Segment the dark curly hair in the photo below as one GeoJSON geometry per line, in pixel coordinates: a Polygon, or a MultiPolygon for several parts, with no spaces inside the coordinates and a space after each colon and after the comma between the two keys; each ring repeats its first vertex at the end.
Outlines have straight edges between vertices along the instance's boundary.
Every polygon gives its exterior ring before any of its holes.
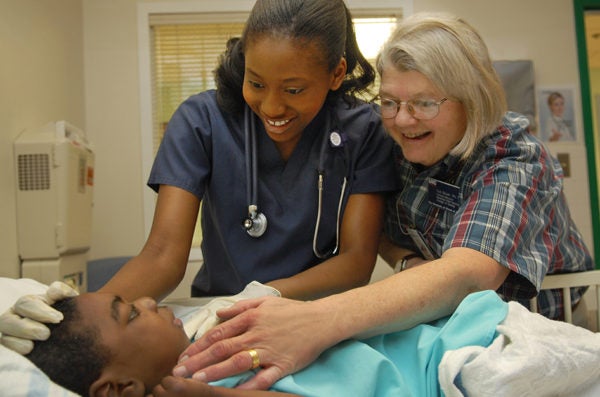
{"type": "Polygon", "coordinates": [[[76,297],[62,300],[51,306],[64,314],[64,320],[57,324],[48,324],[51,332],[50,337],[45,341],[36,342],[33,351],[26,356],[31,361],[40,369],[54,382],[82,396],[88,396],[90,387],[94,381],[100,377],[102,369],[107,365],[110,359],[109,349],[100,343],[100,330],[96,327],[83,325],[76,297]]]}
{"type": "Polygon", "coordinates": [[[369,88],[375,78],[375,70],[364,57],[358,47],[351,15],[343,0],[257,0],[246,23],[241,38],[233,38],[228,41],[226,50],[221,56],[215,74],[217,89],[217,99],[220,106],[231,113],[240,114],[244,106],[242,89],[245,64],[244,51],[247,44],[260,36],[267,35],[290,38],[307,43],[316,43],[325,55],[329,71],[334,70],[341,58],[345,57],[347,64],[346,76],[339,90],[329,92],[328,100],[341,96],[349,103],[353,103],[358,94],[369,93],[369,88]]]}

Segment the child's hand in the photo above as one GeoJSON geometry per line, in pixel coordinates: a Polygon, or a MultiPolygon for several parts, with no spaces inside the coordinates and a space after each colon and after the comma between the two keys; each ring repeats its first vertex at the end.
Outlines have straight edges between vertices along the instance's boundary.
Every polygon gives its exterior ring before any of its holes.
{"type": "Polygon", "coordinates": [[[238,294],[231,296],[226,296],[215,298],[208,303],[192,317],[186,320],[184,327],[186,334],[191,338],[195,339],[201,337],[204,333],[218,324],[221,320],[217,314],[218,310],[229,307],[241,300],[256,298],[266,296],[273,296],[280,297],[281,293],[277,289],[260,283],[256,281],[252,281],[238,294]]]}
{"type": "Polygon", "coordinates": [[[301,397],[297,395],[272,391],[250,390],[243,390],[212,386],[203,382],[189,378],[184,378],[178,377],[168,376],[163,379],[159,385],[155,386],[150,397],[243,397],[301,397]]]}
{"type": "Polygon", "coordinates": [[[152,392],[152,397],[167,397],[171,396],[186,397],[216,396],[215,395],[213,387],[205,383],[193,379],[168,376],[163,379],[159,385],[155,386],[152,392]]]}

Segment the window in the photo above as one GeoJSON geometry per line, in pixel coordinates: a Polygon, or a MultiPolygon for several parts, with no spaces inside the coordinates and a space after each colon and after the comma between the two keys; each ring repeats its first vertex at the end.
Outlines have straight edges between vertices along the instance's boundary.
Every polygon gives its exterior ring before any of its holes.
{"type": "MultiPolygon", "coordinates": [[[[211,23],[196,21],[191,14],[186,18],[170,16],[169,17],[157,16],[151,19],[150,36],[151,44],[153,140],[152,149],[153,156],[155,155],[163,136],[168,122],[180,103],[193,94],[210,89],[215,88],[213,72],[217,65],[219,55],[223,52],[227,39],[240,35],[243,28],[243,23],[211,23]]],[[[192,248],[199,248],[202,238],[199,215],[192,243],[192,248]]]]}
{"type": "MultiPolygon", "coordinates": [[[[385,41],[390,35],[394,29],[398,21],[398,17],[393,16],[391,17],[374,17],[354,18],[355,33],[357,38],[358,45],[366,59],[374,66],[377,55],[385,41]]],[[[372,92],[378,93],[380,81],[378,73],[375,82],[372,92]]]]}
{"type": "Polygon", "coordinates": [[[214,88],[213,71],[217,65],[218,58],[225,48],[225,44],[230,37],[239,36],[243,28],[243,23],[164,23],[151,25],[151,34],[153,115],[154,126],[153,131],[154,142],[153,146],[155,154],[167,123],[180,103],[188,97],[199,92],[214,88]]]}
{"type": "MultiPolygon", "coordinates": [[[[213,71],[217,65],[218,57],[222,52],[228,39],[241,34],[246,14],[168,13],[149,14],[150,31],[148,36],[150,71],[148,78],[152,81],[150,112],[152,116],[152,137],[151,144],[146,143],[144,166],[144,184],[148,176],[152,161],[162,138],[167,122],[179,104],[192,94],[214,87],[213,71]]],[[[381,17],[386,13],[369,11],[363,17],[359,11],[355,20],[355,28],[359,46],[367,59],[373,63],[381,46],[395,26],[398,16],[381,17]]],[[[200,222],[197,222],[191,257],[199,257],[199,247],[201,240],[200,222]]],[[[151,208],[146,204],[145,217],[150,220],[146,224],[151,225],[154,203],[153,197],[151,208]]],[[[141,127],[144,131],[144,119],[141,127]]]]}

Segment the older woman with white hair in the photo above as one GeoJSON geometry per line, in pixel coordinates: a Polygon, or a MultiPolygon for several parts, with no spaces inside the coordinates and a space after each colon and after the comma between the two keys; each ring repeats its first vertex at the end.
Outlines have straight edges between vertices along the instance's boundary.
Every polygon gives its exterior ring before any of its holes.
{"type": "MultiPolygon", "coordinates": [[[[473,269],[460,283],[475,289],[492,288],[508,300],[517,300],[527,306],[530,298],[536,295],[546,274],[586,271],[594,267],[593,261],[571,217],[563,192],[563,172],[558,162],[535,137],[528,133],[528,121],[524,116],[506,111],[505,94],[491,63],[486,46],[476,31],[461,19],[449,16],[423,15],[406,21],[391,37],[379,56],[377,67],[382,79],[380,94],[383,125],[398,144],[396,151],[397,174],[404,189],[388,205],[385,237],[381,245],[380,254],[399,271],[423,264],[453,276],[457,270],[473,269]]],[[[563,318],[562,290],[544,290],[538,297],[541,314],[553,319],[563,318]]],[[[572,303],[582,309],[584,304],[579,305],[583,289],[572,289],[572,303]]],[[[585,310],[579,310],[581,323],[585,324],[585,310]]]]}

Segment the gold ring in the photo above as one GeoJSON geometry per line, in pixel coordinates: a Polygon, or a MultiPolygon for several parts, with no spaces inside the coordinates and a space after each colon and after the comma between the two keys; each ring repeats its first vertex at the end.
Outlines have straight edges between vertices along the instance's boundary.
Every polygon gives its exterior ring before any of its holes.
{"type": "Polygon", "coordinates": [[[257,351],[253,349],[250,349],[246,351],[249,353],[252,360],[252,364],[251,369],[254,369],[260,366],[260,360],[257,351]]]}

